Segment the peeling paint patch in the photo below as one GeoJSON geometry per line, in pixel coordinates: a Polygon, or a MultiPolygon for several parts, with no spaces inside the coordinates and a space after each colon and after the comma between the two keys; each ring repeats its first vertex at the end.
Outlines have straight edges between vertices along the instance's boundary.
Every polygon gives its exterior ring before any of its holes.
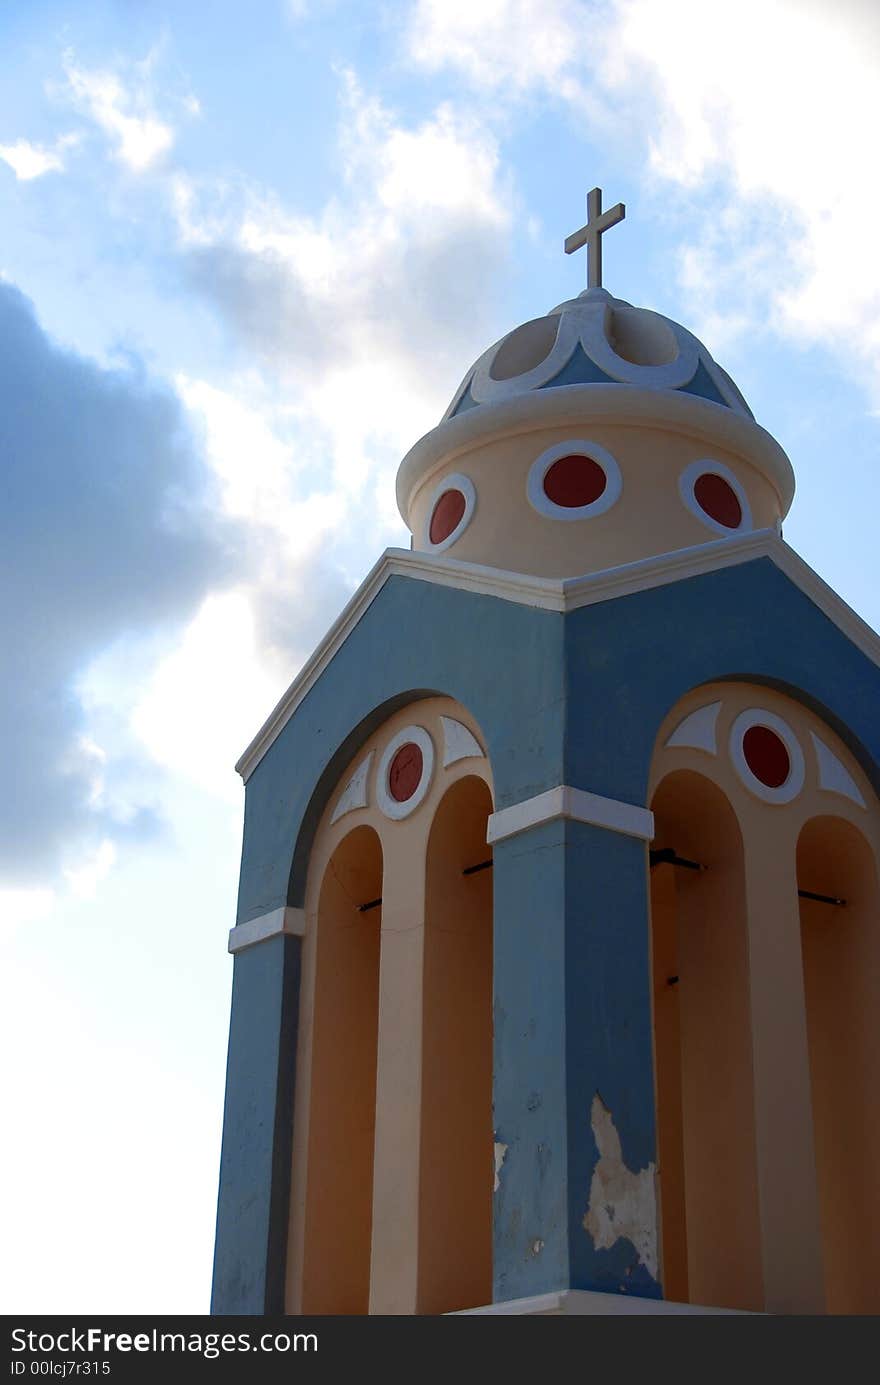
{"type": "Polygon", "coordinates": [[[494,1162],[495,1170],[493,1191],[496,1192],[500,1189],[500,1174],[508,1149],[508,1145],[500,1142],[495,1142],[494,1147],[494,1162]]]}
{"type": "Polygon", "coordinates": [[[629,1170],[623,1162],[620,1138],[609,1111],[597,1092],[591,1106],[591,1125],[600,1157],[595,1167],[591,1184],[588,1209],[582,1223],[598,1249],[609,1249],[621,1238],[633,1243],[639,1260],[653,1278],[657,1279],[657,1222],[655,1188],[655,1165],[651,1163],[637,1174],[629,1170]]]}
{"type": "Polygon", "coordinates": [[[532,1243],[531,1249],[533,1257],[539,1255],[543,1249],[544,1245],[544,1241],[537,1237],[532,1243]]]}

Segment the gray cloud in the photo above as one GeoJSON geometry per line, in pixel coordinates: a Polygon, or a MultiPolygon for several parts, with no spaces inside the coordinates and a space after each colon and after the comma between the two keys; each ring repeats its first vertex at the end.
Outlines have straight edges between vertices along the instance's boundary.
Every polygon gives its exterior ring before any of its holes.
{"type": "Polygon", "coordinates": [[[6,791],[0,800],[0,877],[4,883],[29,884],[53,874],[69,848],[91,846],[103,836],[141,836],[156,828],[156,816],[147,804],[129,804],[124,821],[111,808],[90,803],[93,768],[80,746],[86,723],[73,686],[90,659],[126,634],[139,634],[186,619],[208,587],[230,576],[240,562],[228,530],[211,506],[208,474],[185,427],[183,411],[175,396],[151,382],[137,363],[109,371],[53,345],[39,325],[29,301],[11,285],[0,283],[0,540],[2,544],[0,599],[3,641],[0,711],[6,791]]]}
{"type": "Polygon", "coordinates": [[[339,255],[351,257],[350,284],[336,293],[318,296],[307,284],[297,264],[270,250],[253,251],[226,239],[182,252],[182,269],[188,288],[197,290],[246,349],[262,359],[265,365],[314,381],[328,367],[387,356],[416,370],[449,372],[454,385],[475,349],[483,350],[485,335],[493,329],[503,274],[503,255],[495,228],[470,218],[443,218],[434,233],[426,229],[402,239],[398,247],[340,247],[339,255]]]}

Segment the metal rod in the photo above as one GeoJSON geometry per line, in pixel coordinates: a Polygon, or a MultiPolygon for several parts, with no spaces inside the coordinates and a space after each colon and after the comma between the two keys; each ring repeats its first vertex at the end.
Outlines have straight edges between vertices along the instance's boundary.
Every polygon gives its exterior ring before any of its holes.
{"type": "Polygon", "coordinates": [[[665,863],[691,870],[703,871],[707,868],[700,863],[678,856],[672,847],[649,851],[650,864],[652,868],[656,865],[665,863]]]}
{"type": "Polygon", "coordinates": [[[465,876],[471,875],[489,868],[493,867],[493,861],[491,858],[474,865],[463,869],[462,874],[465,876]]]}
{"type": "Polygon", "coordinates": [[[842,898],[829,896],[803,889],[798,889],[798,895],[802,898],[824,903],[843,908],[846,904],[846,900],[842,898]]]}
{"type": "Polygon", "coordinates": [[[357,908],[359,912],[363,912],[371,910],[382,905],[382,897],[380,897],[363,904],[358,905],[357,908]]]}

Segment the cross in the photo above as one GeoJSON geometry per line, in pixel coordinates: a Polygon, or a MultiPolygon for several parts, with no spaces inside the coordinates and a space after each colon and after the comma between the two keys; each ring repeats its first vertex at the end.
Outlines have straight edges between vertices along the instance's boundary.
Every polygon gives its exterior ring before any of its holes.
{"type": "Polygon", "coordinates": [[[625,218],[625,205],[621,202],[603,213],[601,209],[602,197],[602,190],[598,187],[591,190],[587,196],[587,224],[567,238],[564,243],[565,254],[570,254],[587,244],[587,282],[588,288],[602,287],[602,252],[601,237],[603,233],[625,218]]]}

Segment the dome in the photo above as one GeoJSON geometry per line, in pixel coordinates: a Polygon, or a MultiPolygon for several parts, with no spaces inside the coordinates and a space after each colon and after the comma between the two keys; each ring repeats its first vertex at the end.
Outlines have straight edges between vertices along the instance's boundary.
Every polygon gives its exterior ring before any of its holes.
{"type": "Polygon", "coordinates": [[[703,344],[682,326],[660,314],[615,298],[604,288],[590,288],[541,317],[520,325],[486,351],[466,375],[443,419],[451,418],[477,406],[505,400],[524,393],[576,384],[625,384],[662,389],[673,389],[696,395],[751,417],[751,411],[733,381],[717,364],[703,344]]]}
{"type": "Polygon", "coordinates": [[[572,578],[780,526],[794,496],[794,476],[787,455],[771,435],[756,422],[740,391],[694,334],[659,313],[634,306],[594,286],[540,318],[522,324],[487,350],[469,370],[440,423],[412,447],[397,471],[397,500],[417,551],[539,577],[572,578]]]}

